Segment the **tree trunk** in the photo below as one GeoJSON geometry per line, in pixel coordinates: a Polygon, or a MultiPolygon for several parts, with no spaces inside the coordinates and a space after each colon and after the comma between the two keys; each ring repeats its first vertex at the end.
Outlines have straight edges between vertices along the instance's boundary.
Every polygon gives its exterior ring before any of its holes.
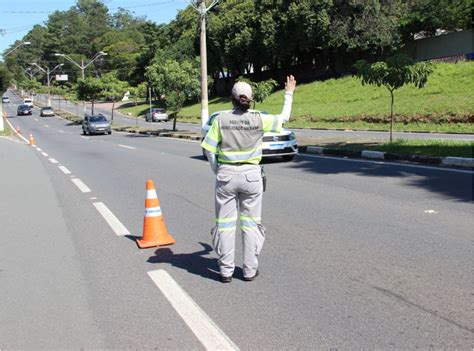
{"type": "Polygon", "coordinates": [[[394,95],[393,90],[394,89],[390,90],[391,98],[391,106],[390,123],[390,142],[394,141],[393,140],[393,122],[394,116],[393,117],[394,104],[394,95]]]}
{"type": "Polygon", "coordinates": [[[111,113],[111,125],[113,125],[114,115],[114,111],[115,101],[113,101],[111,113]]]}
{"type": "Polygon", "coordinates": [[[178,111],[177,111],[172,114],[174,115],[173,118],[174,116],[173,121],[173,131],[176,131],[176,126],[178,111]]]}

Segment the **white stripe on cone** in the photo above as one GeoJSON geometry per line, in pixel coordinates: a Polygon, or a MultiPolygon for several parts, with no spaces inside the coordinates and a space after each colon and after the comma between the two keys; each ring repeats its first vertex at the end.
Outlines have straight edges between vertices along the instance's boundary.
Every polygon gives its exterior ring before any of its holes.
{"type": "Polygon", "coordinates": [[[155,199],[157,198],[157,194],[155,189],[150,189],[152,190],[147,190],[146,195],[146,199],[155,199]]]}

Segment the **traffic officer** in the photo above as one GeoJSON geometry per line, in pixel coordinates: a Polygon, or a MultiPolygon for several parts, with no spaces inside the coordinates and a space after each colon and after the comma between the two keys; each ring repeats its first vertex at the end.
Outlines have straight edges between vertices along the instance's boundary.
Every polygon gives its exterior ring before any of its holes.
{"type": "Polygon", "coordinates": [[[238,221],[243,237],[243,273],[245,281],[251,281],[258,276],[258,256],[262,248],[265,238],[265,228],[261,222],[262,199],[263,191],[262,171],[259,165],[262,157],[262,137],[265,132],[280,132],[282,128],[282,123],[289,120],[296,82],[294,76],[288,76],[286,80],[283,111],[278,115],[262,114],[257,111],[249,110],[252,99],[252,88],[248,83],[238,82],[233,86],[232,95],[233,110],[229,112],[222,111],[214,120],[206,136],[201,145],[216,176],[215,201],[216,223],[212,230],[212,242],[214,249],[218,256],[221,281],[225,283],[231,282],[234,271],[235,233],[238,221]]]}

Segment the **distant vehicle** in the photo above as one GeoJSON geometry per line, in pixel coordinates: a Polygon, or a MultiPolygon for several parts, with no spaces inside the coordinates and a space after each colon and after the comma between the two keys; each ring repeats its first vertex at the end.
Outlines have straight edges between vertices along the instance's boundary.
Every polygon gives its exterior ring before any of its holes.
{"type": "Polygon", "coordinates": [[[43,117],[50,117],[55,116],[54,109],[53,111],[52,107],[42,107],[40,111],[40,116],[43,117]]]}
{"type": "Polygon", "coordinates": [[[83,133],[86,135],[93,134],[97,134],[101,133],[110,135],[112,132],[110,123],[105,116],[101,114],[95,115],[90,115],[86,114],[83,121],[82,126],[83,133]]]}
{"type": "Polygon", "coordinates": [[[23,102],[23,104],[27,105],[31,107],[33,107],[33,99],[29,98],[25,98],[23,102]]]}
{"type": "MultiPolygon", "coordinates": [[[[276,133],[268,132],[263,134],[262,139],[262,157],[266,158],[269,157],[276,157],[281,156],[286,161],[291,161],[298,152],[298,146],[295,133],[287,129],[283,128],[280,133],[276,133]]],[[[214,119],[217,118],[220,112],[230,112],[230,110],[226,111],[214,112],[209,118],[207,122],[202,129],[202,139],[204,139],[214,119]]],[[[259,111],[261,114],[268,114],[263,111],[259,111]]]]}
{"type": "Polygon", "coordinates": [[[18,116],[23,115],[32,115],[32,108],[29,106],[25,104],[22,104],[17,107],[17,114],[18,116]]]}
{"type": "Polygon", "coordinates": [[[148,110],[145,116],[145,120],[148,122],[168,121],[169,117],[164,108],[152,108],[150,112],[150,110],[148,110]]]}
{"type": "Polygon", "coordinates": [[[9,103],[11,102],[9,97],[5,96],[3,96],[2,99],[2,103],[9,103]]]}

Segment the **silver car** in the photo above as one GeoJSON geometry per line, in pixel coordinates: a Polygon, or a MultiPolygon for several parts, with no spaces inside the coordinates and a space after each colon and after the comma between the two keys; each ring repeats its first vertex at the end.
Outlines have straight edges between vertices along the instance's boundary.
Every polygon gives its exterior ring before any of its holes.
{"type": "Polygon", "coordinates": [[[55,116],[54,109],[53,111],[52,107],[42,107],[40,111],[40,116],[43,117],[51,117],[55,116]]]}
{"type": "Polygon", "coordinates": [[[147,112],[145,116],[145,120],[148,122],[168,121],[169,117],[164,108],[152,108],[147,111],[147,112]]]}
{"type": "Polygon", "coordinates": [[[88,115],[86,114],[82,123],[82,128],[84,135],[95,134],[111,134],[112,132],[110,123],[105,116],[101,114],[95,115],[88,115]]]}

